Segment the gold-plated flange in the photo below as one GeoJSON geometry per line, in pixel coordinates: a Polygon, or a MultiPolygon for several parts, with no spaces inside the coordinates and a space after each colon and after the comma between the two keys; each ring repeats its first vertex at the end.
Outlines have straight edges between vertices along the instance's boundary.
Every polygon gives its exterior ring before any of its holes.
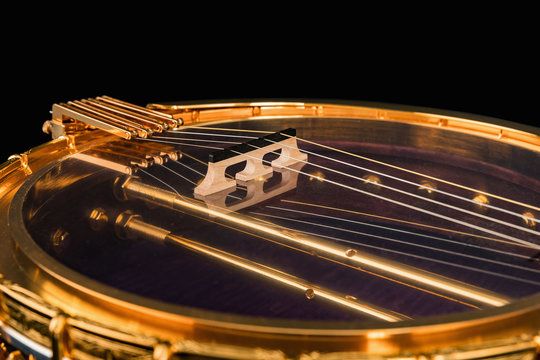
{"type": "MultiPolygon", "coordinates": [[[[294,359],[311,360],[359,358],[372,359],[469,359],[521,355],[531,358],[540,347],[540,300],[538,295],[516,301],[493,294],[480,293],[494,308],[447,316],[391,323],[371,322],[349,324],[288,322],[276,322],[174,308],[133,296],[92,281],[55,262],[34,244],[22,226],[8,220],[16,192],[44,168],[63,159],[95,149],[96,144],[109,145],[118,140],[117,135],[125,137],[142,136],[134,124],[107,123],[108,129],[100,128],[101,124],[68,128],[70,113],[55,117],[51,126],[54,141],[10,159],[0,166],[0,247],[7,250],[0,253],[0,274],[4,274],[0,286],[0,332],[11,339],[26,338],[48,357],[87,358],[94,351],[95,358],[145,358],[168,359],[175,353],[218,358],[259,359],[294,359]],[[63,134],[73,135],[70,146],[63,134]]],[[[232,119],[305,118],[321,117],[328,118],[366,119],[378,122],[395,122],[484,138],[540,153],[540,131],[503,122],[485,122],[483,118],[440,114],[433,111],[383,107],[378,105],[305,102],[239,102],[230,104],[150,105],[146,110],[165,114],[171,125],[183,118],[188,126],[211,122],[215,128],[232,119]]],[[[144,199],[176,206],[179,200],[145,188],[144,199]]],[[[348,246],[338,249],[325,247],[316,251],[329,250],[348,262],[362,255],[348,246]]],[[[171,237],[167,232],[145,227],[130,230],[148,236],[171,237]]],[[[106,213],[98,209],[92,216],[96,230],[104,225],[106,213]]],[[[316,287],[305,287],[304,294],[306,301],[319,296],[316,287]]],[[[130,185],[123,182],[122,196],[127,199],[137,193],[130,185]]],[[[85,116],[91,112],[81,106],[99,106],[91,102],[71,105],[85,116]]],[[[128,217],[124,224],[137,224],[137,218],[128,217]]],[[[284,233],[289,241],[302,241],[290,234],[284,233]]],[[[529,227],[533,217],[524,213],[529,227]]],[[[323,181],[323,176],[316,176],[312,180],[323,181]]],[[[123,106],[115,104],[115,110],[123,106]]]]}

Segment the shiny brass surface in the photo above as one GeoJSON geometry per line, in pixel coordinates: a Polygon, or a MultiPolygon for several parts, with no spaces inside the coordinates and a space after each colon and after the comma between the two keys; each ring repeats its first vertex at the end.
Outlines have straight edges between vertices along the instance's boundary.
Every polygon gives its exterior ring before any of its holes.
{"type": "Polygon", "coordinates": [[[524,213],[523,214],[523,219],[524,225],[529,227],[532,228],[536,228],[537,226],[537,221],[533,213],[529,211],[528,211],[524,213]]]}
{"type": "Polygon", "coordinates": [[[503,120],[465,114],[461,117],[453,114],[446,115],[441,111],[411,107],[398,106],[364,103],[353,104],[345,102],[340,104],[332,103],[315,103],[307,101],[304,102],[247,102],[212,104],[148,104],[149,109],[161,110],[175,117],[182,117],[186,125],[193,125],[200,122],[215,121],[225,121],[232,119],[253,118],[253,108],[258,108],[256,118],[260,119],[266,116],[274,118],[282,116],[287,117],[295,116],[308,118],[314,116],[342,118],[356,118],[389,121],[441,128],[500,140],[538,151],[539,145],[539,130],[532,127],[508,122],[503,120]]]}
{"type": "Polygon", "coordinates": [[[240,268],[245,271],[265,277],[284,285],[304,291],[308,299],[313,299],[315,296],[319,296],[338,306],[343,306],[381,320],[392,322],[404,320],[408,318],[366,302],[362,302],[347,295],[340,294],[330,289],[326,289],[299,278],[270,267],[211,247],[196,241],[172,234],[169,231],[144,222],[140,217],[132,214],[121,214],[118,218],[116,222],[117,231],[123,236],[134,239],[141,237],[156,241],[167,241],[176,243],[193,251],[224,262],[229,265],[240,268]]]}
{"type": "Polygon", "coordinates": [[[510,303],[511,299],[495,293],[431,273],[425,272],[419,269],[364,253],[352,251],[345,246],[333,243],[322,238],[310,237],[299,234],[294,234],[267,226],[236,214],[227,214],[219,210],[214,210],[184,199],[174,193],[149,186],[133,179],[128,179],[120,186],[123,193],[122,198],[136,198],[144,200],[179,211],[193,211],[200,214],[206,214],[232,224],[249,230],[266,237],[270,237],[272,241],[295,248],[317,253],[338,262],[345,262],[391,278],[398,278],[406,282],[412,283],[417,286],[451,295],[490,306],[501,306],[510,303]]]}
{"type": "Polygon", "coordinates": [[[127,103],[107,96],[88,99],[71,101],[64,103],[53,105],[52,116],[52,120],[45,123],[43,128],[46,133],[51,133],[54,138],[66,134],[69,130],[64,127],[64,123],[81,123],[87,126],[83,128],[98,128],[113,134],[129,140],[133,137],[146,138],[155,133],[159,133],[170,128],[172,129],[177,128],[181,121],[167,114],[127,103]]]}
{"type": "Polygon", "coordinates": [[[484,195],[483,194],[479,194],[473,198],[473,201],[476,203],[475,206],[477,210],[477,211],[482,212],[484,213],[488,211],[488,207],[485,205],[488,205],[490,203],[488,198],[484,195]]]}
{"type": "MultiPolygon", "coordinates": [[[[118,139],[117,135],[127,139],[134,135],[133,131],[108,124],[104,130],[114,133],[82,127],[74,130],[72,144],[59,136],[50,142],[9,159],[0,166],[0,246],[7,251],[0,251],[0,334],[12,342],[23,336],[45,358],[66,358],[168,359],[175,353],[217,358],[240,359],[298,359],[305,360],[356,359],[429,359],[438,360],[488,358],[533,359],[540,348],[540,294],[516,301],[472,287],[437,278],[431,278],[399,265],[364,256],[345,247],[328,246],[317,239],[301,239],[228,214],[213,214],[266,236],[324,251],[330,256],[406,277],[421,283],[429,282],[439,289],[445,288],[493,306],[484,310],[391,323],[367,322],[350,324],[330,323],[306,323],[299,321],[267,321],[239,316],[223,316],[210,312],[174,307],[115,290],[91,280],[63,266],[42,251],[32,240],[22,225],[14,222],[9,210],[17,200],[16,193],[36,174],[50,165],[93,148],[99,143],[106,144],[118,139]]],[[[338,104],[306,102],[242,102],[215,104],[150,104],[146,110],[162,114],[174,124],[182,121],[188,126],[209,122],[214,126],[236,119],[262,120],[268,118],[295,117],[308,119],[313,117],[370,119],[376,122],[393,122],[490,139],[540,153],[540,130],[496,120],[472,116],[463,117],[418,109],[406,109],[364,104],[338,104]]],[[[198,203],[185,201],[166,192],[160,192],[131,180],[124,184],[120,194],[126,197],[135,196],[165,206],[193,211],[203,211],[198,203]]],[[[140,228],[149,236],[168,237],[166,232],[140,228]]],[[[307,299],[318,295],[316,289],[307,287],[305,294],[307,299]]],[[[103,215],[98,212],[93,216],[97,227],[103,215]]],[[[435,142],[427,142],[418,146],[433,147],[435,142]]]]}

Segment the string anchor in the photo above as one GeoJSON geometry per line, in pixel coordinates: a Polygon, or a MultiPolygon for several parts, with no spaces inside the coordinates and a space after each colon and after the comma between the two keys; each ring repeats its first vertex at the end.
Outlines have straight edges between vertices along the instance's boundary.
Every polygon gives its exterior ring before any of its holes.
{"type": "Polygon", "coordinates": [[[246,182],[270,175],[274,170],[285,169],[299,162],[305,162],[308,155],[299,151],[296,139],[296,130],[291,128],[221,150],[209,155],[208,169],[207,173],[203,181],[195,188],[194,193],[201,196],[206,196],[237,187],[237,182],[246,182]],[[225,172],[228,167],[244,162],[246,162],[244,169],[236,174],[234,179],[226,179],[225,172]],[[264,165],[264,156],[269,153],[277,153],[279,150],[280,154],[278,158],[270,162],[270,166],[264,165]]]}

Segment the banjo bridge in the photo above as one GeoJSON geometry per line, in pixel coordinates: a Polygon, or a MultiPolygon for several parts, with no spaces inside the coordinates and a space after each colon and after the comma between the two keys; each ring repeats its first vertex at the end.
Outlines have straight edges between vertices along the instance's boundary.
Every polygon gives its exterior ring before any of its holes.
{"type": "Polygon", "coordinates": [[[206,196],[235,188],[238,182],[243,183],[257,179],[267,177],[273,173],[274,169],[278,170],[291,168],[289,167],[300,162],[304,163],[307,159],[307,154],[301,152],[298,148],[295,129],[290,128],[285,130],[271,134],[237,145],[213,153],[209,155],[208,169],[205,178],[194,190],[195,195],[206,196]],[[244,169],[237,173],[234,179],[228,179],[226,176],[226,169],[231,166],[237,165],[243,162],[246,162],[244,169]],[[268,161],[264,160],[264,156],[270,153],[279,154],[278,158],[272,161],[268,161]],[[270,166],[264,164],[268,162],[270,166]]]}

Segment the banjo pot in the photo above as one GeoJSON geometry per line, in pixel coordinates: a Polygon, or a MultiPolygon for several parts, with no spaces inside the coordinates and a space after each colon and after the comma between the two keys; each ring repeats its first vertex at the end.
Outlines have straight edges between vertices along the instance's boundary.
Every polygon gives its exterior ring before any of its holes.
{"type": "Polygon", "coordinates": [[[382,104],[329,101],[249,101],[149,104],[143,107],[105,96],[52,105],[52,118],[42,126],[53,140],[9,159],[0,166],[0,331],[3,343],[0,359],[287,359],[310,360],[353,359],[535,359],[540,349],[540,129],[476,115],[382,104]]]}

